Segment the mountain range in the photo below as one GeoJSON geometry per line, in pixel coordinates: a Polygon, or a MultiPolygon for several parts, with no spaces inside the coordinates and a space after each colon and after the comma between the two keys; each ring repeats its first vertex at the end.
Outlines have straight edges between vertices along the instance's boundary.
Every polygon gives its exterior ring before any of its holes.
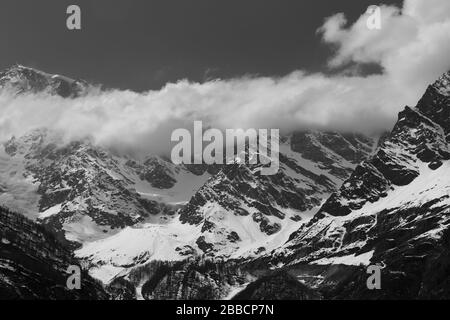
{"type": "MultiPolygon", "coordinates": [[[[62,133],[46,128],[33,128],[27,134],[5,140],[0,148],[0,205],[27,217],[19,225],[2,216],[1,224],[27,239],[34,228],[43,228],[58,252],[60,247],[88,266],[89,274],[103,283],[103,289],[91,288],[89,298],[144,299],[213,299],[238,298],[259,299],[281,297],[286,299],[441,298],[449,297],[449,180],[446,176],[450,169],[450,73],[446,73],[428,88],[415,108],[405,107],[392,131],[371,136],[361,134],[312,130],[298,130],[280,136],[280,168],[277,174],[264,177],[253,166],[236,163],[224,165],[175,165],[162,154],[150,154],[140,159],[99,146],[88,138],[67,142],[62,133]],[[369,290],[366,285],[368,264],[382,266],[382,290],[369,290]]],[[[88,94],[91,86],[84,81],[53,75],[17,64],[0,74],[0,89],[20,94],[37,92],[72,99],[88,94]]],[[[20,258],[6,258],[15,265],[1,263],[0,276],[24,266],[20,258]]],[[[8,280],[10,287],[27,284],[29,277],[25,276],[19,279],[8,280]]],[[[56,298],[55,291],[34,294],[42,298],[56,298]]],[[[15,240],[10,237],[5,240],[12,246],[15,240]]]]}

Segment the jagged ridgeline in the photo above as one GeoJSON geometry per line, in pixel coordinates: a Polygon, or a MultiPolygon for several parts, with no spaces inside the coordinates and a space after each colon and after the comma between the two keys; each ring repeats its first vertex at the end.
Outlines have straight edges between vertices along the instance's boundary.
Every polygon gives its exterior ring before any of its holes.
{"type": "Polygon", "coordinates": [[[69,290],[65,284],[69,275],[65,272],[70,265],[79,265],[80,263],[67,248],[63,247],[56,239],[53,234],[48,231],[44,227],[33,222],[21,215],[0,206],[0,300],[7,299],[107,299],[108,297],[100,283],[89,276],[86,271],[81,273],[81,290],[69,290]]]}
{"type": "Polygon", "coordinates": [[[88,83],[82,80],[76,80],[60,75],[49,74],[42,71],[16,64],[0,73],[0,88],[12,91],[19,94],[28,92],[46,92],[46,93],[58,95],[65,98],[72,98],[84,95],[89,89],[88,83]]]}

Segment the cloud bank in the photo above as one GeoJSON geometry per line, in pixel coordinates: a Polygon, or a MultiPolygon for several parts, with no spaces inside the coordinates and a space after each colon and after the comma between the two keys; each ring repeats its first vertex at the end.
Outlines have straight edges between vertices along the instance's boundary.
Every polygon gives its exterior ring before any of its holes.
{"type": "Polygon", "coordinates": [[[323,42],[334,50],[328,64],[330,70],[337,68],[341,71],[337,74],[294,72],[283,77],[250,77],[194,83],[184,80],[166,85],[162,90],[143,93],[116,90],[94,93],[75,99],[64,99],[59,97],[43,95],[31,95],[13,96],[5,92],[0,95],[0,140],[8,139],[12,135],[20,135],[34,128],[47,127],[65,132],[69,138],[91,137],[96,143],[126,152],[130,151],[144,153],[167,152],[172,130],[176,128],[191,128],[194,120],[201,120],[214,128],[278,128],[285,132],[298,129],[316,128],[345,131],[371,132],[389,129],[395,121],[398,112],[406,105],[415,105],[428,85],[450,68],[450,2],[446,0],[405,0],[402,7],[381,6],[382,30],[370,30],[365,26],[368,16],[364,14],[353,24],[348,23],[342,12],[328,18],[318,30],[323,42]],[[382,70],[381,74],[363,76],[358,73],[358,67],[365,64],[378,64],[382,70]]]}

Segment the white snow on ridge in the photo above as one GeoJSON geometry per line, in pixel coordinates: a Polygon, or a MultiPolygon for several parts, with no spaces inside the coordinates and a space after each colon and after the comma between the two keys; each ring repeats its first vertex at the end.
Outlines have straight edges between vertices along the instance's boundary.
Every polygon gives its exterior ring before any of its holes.
{"type": "Polygon", "coordinates": [[[369,265],[374,252],[374,250],[355,256],[354,254],[350,255],[333,257],[329,258],[324,258],[314,261],[311,262],[311,264],[322,265],[336,264],[351,265],[357,266],[362,265],[369,265]]]}
{"type": "Polygon", "coordinates": [[[63,204],[58,204],[44,211],[39,213],[39,219],[44,219],[56,214],[57,214],[61,211],[62,205],[63,204]]]}
{"type": "Polygon", "coordinates": [[[251,282],[251,281],[247,282],[246,282],[240,285],[237,285],[231,288],[230,289],[226,297],[223,298],[223,300],[230,300],[236,295],[247,287],[251,282]]]}
{"type": "Polygon", "coordinates": [[[169,261],[175,261],[184,259],[185,257],[179,254],[175,249],[186,245],[199,236],[199,227],[186,224],[182,224],[179,219],[175,219],[166,225],[157,225],[148,223],[138,227],[127,227],[116,234],[107,238],[87,243],[80,249],[75,252],[76,256],[80,258],[89,260],[94,266],[91,270],[91,275],[107,283],[115,276],[133,266],[146,263],[152,260],[169,261]]]}
{"type": "Polygon", "coordinates": [[[105,284],[109,283],[116,277],[125,269],[121,267],[116,267],[112,265],[108,264],[105,265],[93,267],[89,269],[89,274],[94,278],[99,280],[103,283],[105,284]]]}
{"type": "MultiPolygon", "coordinates": [[[[373,203],[367,202],[361,209],[355,210],[345,216],[334,216],[328,215],[319,221],[311,228],[305,231],[302,235],[304,240],[314,237],[319,233],[324,232],[323,237],[330,239],[343,239],[346,231],[345,224],[364,215],[369,216],[374,216],[374,225],[376,222],[376,215],[380,212],[387,209],[396,210],[418,207],[432,200],[442,199],[433,205],[433,207],[443,207],[450,206],[450,161],[445,161],[438,169],[433,170],[428,167],[428,164],[418,161],[417,165],[419,169],[420,175],[409,184],[405,186],[395,186],[388,192],[387,196],[373,203]]],[[[361,248],[366,244],[366,240],[352,242],[346,245],[341,245],[338,250],[331,248],[327,248],[319,249],[307,257],[307,259],[303,258],[296,259],[288,264],[293,265],[314,259],[311,263],[316,264],[347,264],[356,265],[361,263],[364,264],[369,261],[373,253],[357,256],[353,255],[337,256],[345,252],[361,248]]],[[[443,215],[441,220],[436,228],[417,237],[427,237],[437,239],[442,235],[442,231],[447,228],[450,220],[449,215],[443,215]]],[[[289,249],[290,243],[275,250],[280,254],[289,249]]]]}
{"type": "MultiPolygon", "coordinates": [[[[356,216],[362,214],[375,213],[385,209],[400,208],[398,207],[405,208],[418,206],[431,200],[441,198],[450,195],[450,161],[445,161],[442,166],[435,170],[430,169],[427,163],[419,162],[418,164],[420,175],[409,184],[405,186],[396,186],[393,190],[388,193],[387,197],[381,199],[374,203],[367,202],[362,208],[351,213],[351,216],[356,216]]],[[[450,199],[447,198],[442,200],[438,205],[450,205],[450,199]]]]}

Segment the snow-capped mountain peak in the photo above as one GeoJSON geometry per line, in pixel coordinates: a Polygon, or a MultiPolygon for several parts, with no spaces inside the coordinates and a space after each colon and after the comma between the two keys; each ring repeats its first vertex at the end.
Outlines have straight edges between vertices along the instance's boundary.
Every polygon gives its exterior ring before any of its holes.
{"type": "Polygon", "coordinates": [[[35,93],[39,92],[43,92],[54,95],[58,95],[64,97],[76,97],[85,94],[89,88],[89,84],[82,80],[75,80],[61,75],[51,74],[29,67],[18,64],[16,64],[5,70],[0,73],[0,89],[6,90],[10,90],[16,93],[26,93],[31,92],[35,93]]]}

